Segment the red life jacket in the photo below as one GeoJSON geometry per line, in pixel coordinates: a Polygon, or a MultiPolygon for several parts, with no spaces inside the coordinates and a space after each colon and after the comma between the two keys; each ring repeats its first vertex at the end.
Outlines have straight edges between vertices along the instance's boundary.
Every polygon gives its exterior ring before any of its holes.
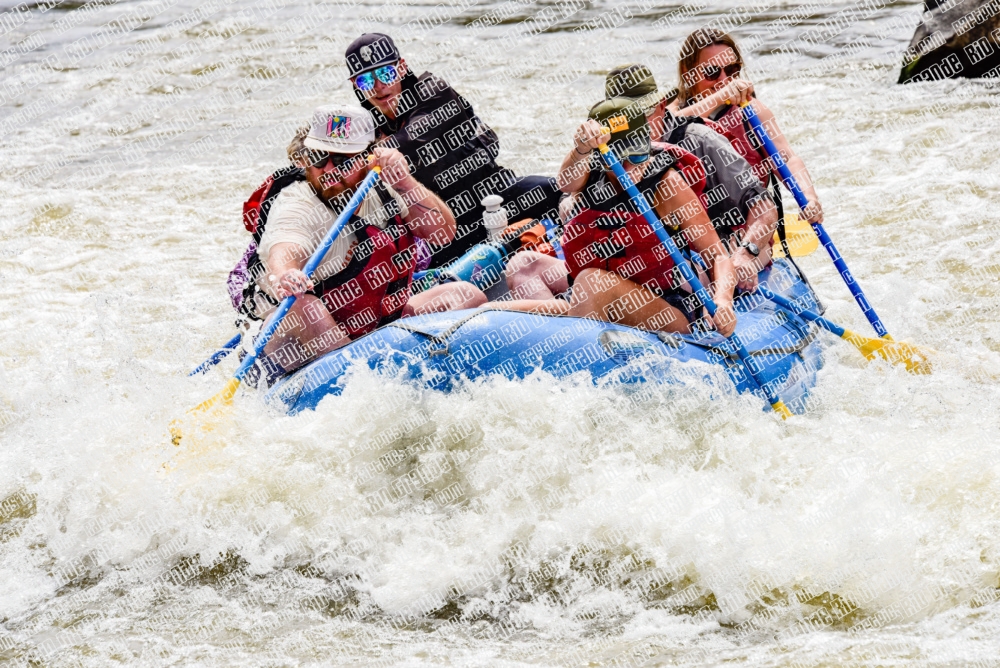
{"type": "Polygon", "coordinates": [[[674,144],[663,142],[651,142],[651,148],[668,152],[676,161],[678,170],[685,181],[705,207],[704,189],[706,185],[707,172],[701,160],[692,153],[674,144]]]}
{"type": "MultiPolygon", "coordinates": [[[[346,224],[341,234],[355,233],[357,243],[353,246],[348,264],[339,272],[320,281],[310,292],[320,298],[334,319],[343,326],[352,340],[399,318],[408,299],[416,260],[416,248],[412,233],[402,219],[397,204],[381,182],[377,181],[373,189],[389,217],[385,229],[371,225],[355,214],[346,224]]],[[[255,243],[259,243],[264,231],[270,207],[282,189],[305,178],[301,170],[285,169],[274,173],[254,192],[244,205],[244,225],[253,234],[255,243]]],[[[244,290],[243,312],[254,318],[253,300],[261,299],[275,306],[278,302],[256,286],[256,280],[263,271],[263,265],[255,251],[248,262],[249,282],[244,290]]]]}
{"type": "Polygon", "coordinates": [[[713,119],[721,132],[729,141],[733,148],[749,163],[765,188],[769,185],[771,173],[771,162],[743,115],[742,110],[737,105],[728,105],[713,114],[713,119]]]}
{"type": "MultiPolygon", "coordinates": [[[[747,121],[744,117],[741,108],[735,105],[728,105],[713,114],[724,135],[733,147],[751,166],[754,173],[760,180],[765,189],[770,189],[772,199],[776,207],[778,220],[777,233],[787,257],[791,257],[785,238],[784,212],[778,177],[772,171],[772,162],[747,121]]],[[[742,239],[742,235],[746,228],[745,219],[742,225],[733,225],[731,231],[725,232],[720,229],[720,237],[731,237],[735,231],[738,235],[738,239],[742,239]]],[[[767,241],[773,246],[773,237],[767,241]]]]}
{"type": "MultiPolygon", "coordinates": [[[[659,294],[677,291],[684,282],[670,257],[643,216],[635,211],[627,193],[618,193],[602,199],[601,193],[610,194],[614,192],[603,169],[592,169],[582,195],[581,210],[565,226],[562,242],[570,277],[574,279],[583,269],[596,268],[614,272],[659,294]]],[[[653,162],[647,175],[635,185],[641,193],[655,190],[667,169],[681,169],[674,151],[662,144],[654,143],[649,159],[653,162]]],[[[677,239],[676,230],[671,230],[679,247],[688,245],[683,239],[677,239]]],[[[700,181],[702,189],[705,181],[703,176],[700,181]]]]}
{"type": "Polygon", "coordinates": [[[411,231],[403,220],[397,204],[379,180],[373,188],[390,217],[384,230],[369,224],[355,214],[345,227],[345,231],[354,229],[357,242],[353,248],[348,263],[341,271],[318,282],[310,293],[319,297],[333,317],[346,331],[349,337],[353,340],[399,318],[411,294],[411,282],[417,259],[417,248],[411,231]]]}

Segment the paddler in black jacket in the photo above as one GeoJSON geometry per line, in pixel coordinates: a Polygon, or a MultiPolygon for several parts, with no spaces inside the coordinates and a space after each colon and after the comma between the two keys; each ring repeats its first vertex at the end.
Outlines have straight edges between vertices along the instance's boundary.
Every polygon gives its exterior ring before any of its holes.
{"type": "Polygon", "coordinates": [[[359,101],[376,118],[376,135],[381,145],[397,149],[409,160],[414,178],[446,201],[456,218],[457,230],[455,239],[446,246],[435,248],[431,266],[443,266],[488,237],[482,223],[482,199],[491,193],[502,196],[509,219],[550,217],[555,220],[560,193],[554,178],[541,176],[519,176],[495,163],[499,150],[497,135],[477,117],[470,104],[443,80],[427,72],[417,77],[412,73],[390,37],[380,33],[365,33],[349,45],[345,55],[350,78],[359,101]]]}

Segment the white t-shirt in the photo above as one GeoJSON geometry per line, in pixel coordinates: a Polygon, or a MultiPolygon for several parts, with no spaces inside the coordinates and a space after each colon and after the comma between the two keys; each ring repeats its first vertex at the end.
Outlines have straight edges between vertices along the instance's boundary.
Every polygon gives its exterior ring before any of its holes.
{"type": "MultiPolygon", "coordinates": [[[[258,286],[275,299],[276,293],[268,279],[270,273],[269,256],[274,246],[280,243],[292,243],[304,248],[304,257],[309,258],[336,220],[337,215],[321,201],[307,181],[300,181],[284,188],[273,202],[267,218],[266,228],[258,246],[258,255],[266,271],[258,280],[258,286]]],[[[323,280],[345,268],[357,243],[356,234],[343,232],[335,241],[313,275],[313,281],[323,280]]],[[[357,213],[370,224],[384,229],[389,222],[377,193],[372,189],[364,199],[357,213]]],[[[406,204],[391,186],[384,184],[387,190],[396,202],[404,218],[409,214],[406,204]]]]}

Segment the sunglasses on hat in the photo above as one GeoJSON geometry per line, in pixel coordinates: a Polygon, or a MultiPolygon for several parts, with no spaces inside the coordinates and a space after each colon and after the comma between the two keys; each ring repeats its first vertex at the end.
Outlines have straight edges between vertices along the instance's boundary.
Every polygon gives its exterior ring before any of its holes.
{"type": "Polygon", "coordinates": [[[399,74],[395,66],[391,64],[380,67],[372,71],[363,73],[358,75],[354,78],[354,82],[358,90],[367,91],[374,89],[376,78],[384,84],[389,85],[398,80],[399,74]]]}
{"type": "Polygon", "coordinates": [[[734,63],[721,68],[715,65],[705,65],[702,69],[703,76],[707,80],[713,81],[718,80],[723,72],[730,77],[734,77],[740,73],[742,65],[738,63],[734,63]]]}

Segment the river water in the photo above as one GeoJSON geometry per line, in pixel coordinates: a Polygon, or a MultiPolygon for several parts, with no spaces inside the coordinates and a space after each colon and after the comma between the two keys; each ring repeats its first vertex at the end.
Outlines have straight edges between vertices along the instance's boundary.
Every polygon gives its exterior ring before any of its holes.
{"type": "MultiPolygon", "coordinates": [[[[295,0],[248,2],[161,0],[5,7],[0,241],[0,662],[4,665],[531,665],[996,666],[1000,634],[1000,344],[997,322],[1000,89],[980,80],[896,86],[898,65],[921,12],[919,3],[566,2],[309,4],[295,0]],[[808,414],[782,423],[751,397],[715,396],[695,381],[682,393],[595,388],[585,379],[480,382],[446,395],[358,371],[344,395],[294,419],[271,414],[249,390],[213,428],[176,449],[166,436],[169,421],[221,387],[234,361],[197,380],[184,375],[234,332],[224,277],[248,241],[240,220],[241,201],[282,161],[290,132],[319,103],[350,100],[342,58],[346,44],[365,29],[391,32],[413,68],[446,76],[502,138],[501,162],[521,173],[554,173],[588,107],[602,96],[604,72],[623,62],[644,60],[662,85],[673,85],[680,42],[691,29],[713,20],[727,22],[747,50],[749,76],[812,173],[826,210],[828,229],[893,335],[940,351],[933,376],[914,376],[884,364],[862,365],[852,347],[831,341],[808,414]]],[[[835,321],[869,335],[870,330],[822,250],[800,261],[835,321]]]]}

